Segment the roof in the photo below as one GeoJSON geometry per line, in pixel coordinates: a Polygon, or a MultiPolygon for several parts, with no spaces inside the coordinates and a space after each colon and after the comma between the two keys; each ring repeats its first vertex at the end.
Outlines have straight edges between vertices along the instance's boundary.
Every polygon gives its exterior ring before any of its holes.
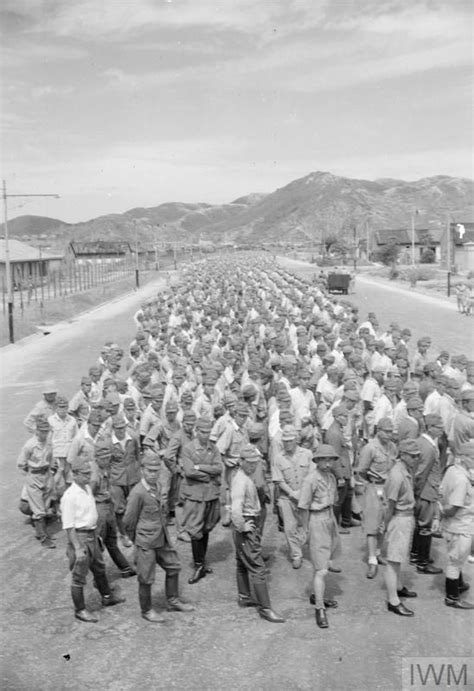
{"type": "MultiPolygon", "coordinates": [[[[393,229],[379,229],[374,232],[377,244],[382,245],[393,242],[400,245],[410,245],[412,241],[411,229],[407,228],[397,228],[393,229]]],[[[435,244],[440,243],[444,230],[435,228],[415,228],[415,245],[424,245],[428,239],[435,244]]]]}
{"type": "MultiPolygon", "coordinates": [[[[40,255],[40,248],[28,245],[15,239],[9,238],[8,243],[9,255],[10,263],[16,263],[38,261],[63,259],[63,255],[54,255],[41,250],[41,258],[40,255]]],[[[0,237],[0,263],[6,263],[5,243],[5,239],[0,237]]]]}
{"type": "Polygon", "coordinates": [[[70,246],[75,256],[85,256],[122,255],[131,253],[129,242],[117,241],[107,241],[95,240],[97,241],[71,242],[70,246]]]}

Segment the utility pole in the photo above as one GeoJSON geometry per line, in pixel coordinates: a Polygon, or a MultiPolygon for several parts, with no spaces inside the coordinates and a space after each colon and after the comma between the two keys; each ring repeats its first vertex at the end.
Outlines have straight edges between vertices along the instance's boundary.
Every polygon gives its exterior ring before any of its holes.
{"type": "Polygon", "coordinates": [[[7,287],[8,321],[10,343],[14,343],[14,328],[13,305],[13,290],[11,272],[11,266],[9,249],[8,218],[7,199],[17,197],[50,197],[58,199],[60,195],[54,194],[7,194],[6,182],[4,179],[2,193],[4,205],[4,232],[5,254],[5,267],[7,287]]]}
{"type": "Polygon", "coordinates": [[[415,263],[415,213],[412,213],[411,216],[411,264],[414,265],[415,263]]]}

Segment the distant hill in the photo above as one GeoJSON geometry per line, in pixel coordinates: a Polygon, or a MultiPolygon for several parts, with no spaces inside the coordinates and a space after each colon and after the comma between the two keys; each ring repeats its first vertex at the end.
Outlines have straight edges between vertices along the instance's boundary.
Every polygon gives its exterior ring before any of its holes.
{"type": "MultiPolygon", "coordinates": [[[[70,225],[58,219],[40,216],[28,215],[24,215],[12,219],[8,221],[8,230],[10,235],[17,237],[27,235],[32,237],[53,231],[57,229],[66,227],[70,225]]],[[[0,233],[4,234],[4,223],[0,224],[0,233]]]]}
{"type": "Polygon", "coordinates": [[[23,240],[46,234],[50,242],[50,249],[62,250],[70,240],[124,240],[133,243],[137,233],[140,243],[153,245],[162,241],[195,242],[206,240],[229,242],[318,241],[329,236],[352,236],[355,227],[359,236],[363,233],[367,223],[373,229],[410,227],[412,214],[417,227],[444,227],[448,219],[462,221],[474,217],[474,180],[440,175],[409,182],[384,177],[373,181],[340,177],[327,172],[313,172],[269,194],[250,194],[225,204],[171,202],[148,208],[134,208],[122,214],[110,214],[76,224],[67,224],[55,219],[30,216],[19,217],[8,222],[11,235],[23,240]]]}

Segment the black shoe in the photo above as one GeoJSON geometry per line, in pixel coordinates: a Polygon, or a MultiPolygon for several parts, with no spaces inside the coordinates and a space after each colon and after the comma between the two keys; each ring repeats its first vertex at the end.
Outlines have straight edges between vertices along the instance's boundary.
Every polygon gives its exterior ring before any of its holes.
{"type": "Polygon", "coordinates": [[[285,621],[283,617],[275,612],[270,608],[264,608],[260,607],[258,611],[259,615],[264,619],[272,623],[284,623],[285,621]]]}
{"type": "Polygon", "coordinates": [[[459,609],[468,610],[474,609],[474,603],[471,603],[464,600],[460,599],[445,598],[445,603],[447,606],[459,609]]]}
{"type": "Polygon", "coordinates": [[[46,548],[51,549],[55,549],[56,545],[49,536],[48,536],[41,539],[41,545],[46,548]]]}
{"type": "Polygon", "coordinates": [[[434,575],[443,573],[443,569],[440,568],[428,563],[429,564],[418,564],[417,567],[417,572],[423,574],[434,575]]]}
{"type": "Polygon", "coordinates": [[[75,612],[75,618],[81,621],[88,623],[96,623],[99,621],[98,620],[95,616],[85,609],[78,611],[75,612]]]}
{"type": "Polygon", "coordinates": [[[106,596],[102,596],[102,605],[105,607],[112,606],[123,603],[126,601],[126,597],[121,597],[115,594],[116,593],[111,593],[110,595],[106,596]]]}
{"type": "Polygon", "coordinates": [[[372,579],[376,576],[378,568],[378,566],[379,565],[370,563],[368,566],[368,568],[366,576],[368,579],[372,579]]]}
{"type": "Polygon", "coordinates": [[[320,628],[328,628],[329,626],[325,610],[324,608],[319,608],[315,610],[315,614],[317,626],[320,628]]]}
{"type": "MultiPolygon", "coordinates": [[[[324,604],[325,608],[337,608],[339,603],[335,600],[328,599],[324,599],[324,604]]],[[[315,595],[316,594],[312,593],[309,598],[309,600],[310,604],[314,606],[316,604],[315,595]]]]}
{"type": "Polygon", "coordinates": [[[416,598],[417,596],[417,592],[408,590],[404,585],[401,589],[397,590],[397,593],[399,597],[408,598],[416,598]]]}
{"type": "Polygon", "coordinates": [[[245,595],[239,594],[238,599],[238,606],[242,608],[257,607],[258,603],[249,595],[245,595]]]}
{"type": "Polygon", "coordinates": [[[389,602],[387,602],[387,607],[388,611],[403,616],[409,617],[414,616],[414,612],[406,607],[401,601],[398,605],[393,605],[389,602]]]}
{"type": "Polygon", "coordinates": [[[204,566],[201,564],[197,565],[195,565],[195,568],[192,576],[188,579],[188,583],[191,584],[197,583],[199,580],[205,577],[206,573],[204,566]]]}

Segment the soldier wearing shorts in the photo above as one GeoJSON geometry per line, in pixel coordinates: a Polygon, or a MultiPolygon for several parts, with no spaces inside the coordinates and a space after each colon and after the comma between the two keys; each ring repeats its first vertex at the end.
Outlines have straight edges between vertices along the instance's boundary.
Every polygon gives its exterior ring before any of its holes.
{"type": "Polygon", "coordinates": [[[398,458],[390,470],[384,488],[385,513],[382,531],[386,535],[387,545],[387,564],[385,572],[385,582],[388,598],[387,607],[389,611],[402,616],[413,616],[414,612],[408,608],[401,602],[400,598],[416,597],[416,593],[401,585],[401,564],[408,560],[415,522],[414,514],[415,502],[412,473],[419,459],[419,447],[415,440],[407,439],[400,442],[398,450],[398,458]]]}
{"type": "Polygon", "coordinates": [[[35,434],[25,443],[20,452],[17,462],[18,467],[25,473],[25,496],[29,505],[37,539],[41,542],[42,546],[52,549],[57,547],[46,531],[46,518],[55,499],[54,479],[51,471],[52,467],[52,447],[49,440],[50,426],[46,417],[38,416],[35,420],[35,434]]]}
{"type": "Polygon", "coordinates": [[[136,553],[136,565],[139,587],[139,601],[142,617],[152,623],[164,623],[164,621],[152,607],[152,585],[155,580],[156,563],[166,572],[165,589],[168,609],[175,611],[191,611],[195,608],[179,600],[179,574],[181,567],[178,555],[172,543],[167,527],[166,504],[163,500],[161,487],[158,481],[162,463],[159,455],[147,450],[142,458],[142,479],[134,487],[128,497],[123,523],[129,537],[135,545],[136,553]]]}
{"type": "Polygon", "coordinates": [[[392,440],[393,430],[393,421],[389,418],[382,418],[377,422],[377,434],[361,451],[358,464],[357,473],[366,483],[364,495],[363,528],[367,537],[368,557],[368,563],[367,578],[372,579],[376,576],[379,563],[386,564],[381,555],[381,536],[380,529],[383,522],[384,510],[383,498],[384,492],[384,484],[389,471],[392,466],[397,454],[396,446],[392,440]]]}
{"type": "Polygon", "coordinates": [[[333,447],[323,443],[316,451],[313,456],[314,466],[303,481],[298,505],[301,513],[301,522],[308,534],[311,559],[314,571],[313,583],[314,587],[314,594],[310,598],[311,604],[315,604],[315,613],[317,626],[324,629],[329,626],[326,614],[326,608],[337,608],[337,600],[325,598],[325,580],[333,559],[339,556],[341,551],[340,538],[334,510],[334,506],[338,499],[338,490],[333,468],[338,459],[338,455],[333,447]]]}
{"type": "Polygon", "coordinates": [[[191,538],[191,545],[194,563],[194,572],[188,581],[191,585],[213,571],[205,565],[209,534],[220,521],[220,482],[223,469],[219,451],[209,440],[213,422],[207,418],[203,417],[197,420],[195,430],[196,437],[184,447],[181,459],[183,471],[183,477],[181,487],[181,497],[184,502],[183,513],[183,520],[184,528],[191,538]]]}
{"type": "Polygon", "coordinates": [[[447,562],[445,587],[446,591],[445,604],[456,609],[474,609],[474,603],[463,600],[460,596],[469,589],[469,585],[463,582],[462,570],[468,560],[474,535],[474,440],[460,445],[456,458],[456,463],[448,467],[441,483],[440,491],[441,503],[441,526],[447,549],[447,562]]]}

